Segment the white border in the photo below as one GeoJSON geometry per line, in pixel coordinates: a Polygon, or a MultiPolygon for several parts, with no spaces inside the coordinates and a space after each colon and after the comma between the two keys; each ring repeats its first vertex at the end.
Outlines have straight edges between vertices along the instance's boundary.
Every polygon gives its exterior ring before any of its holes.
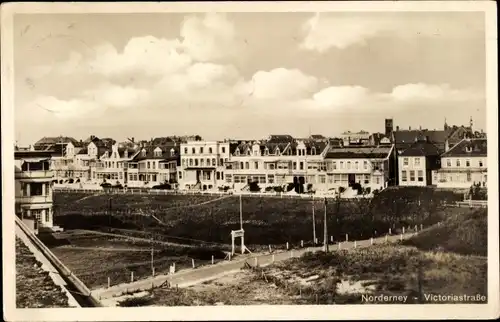
{"type": "Polygon", "coordinates": [[[243,306],[128,308],[56,309],[15,309],[14,228],[14,211],[14,202],[2,202],[4,309],[4,319],[10,321],[65,321],[69,320],[94,321],[110,321],[171,320],[196,320],[323,319],[446,319],[454,318],[470,319],[499,317],[499,251],[498,198],[498,144],[497,39],[495,1],[419,1],[372,2],[285,2],[153,3],[14,3],[1,4],[1,38],[2,130],[2,189],[3,201],[14,201],[13,144],[14,140],[13,117],[14,113],[13,96],[13,13],[135,13],[158,12],[288,12],[361,11],[365,12],[408,11],[476,11],[485,12],[487,65],[487,114],[489,191],[488,252],[488,304],[478,305],[366,305],[310,306],[243,306]]]}

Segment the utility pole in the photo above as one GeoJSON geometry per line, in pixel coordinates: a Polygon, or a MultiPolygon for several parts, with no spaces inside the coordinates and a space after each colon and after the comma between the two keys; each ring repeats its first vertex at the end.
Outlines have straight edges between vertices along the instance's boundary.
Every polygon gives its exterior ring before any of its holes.
{"type": "Polygon", "coordinates": [[[112,198],[109,198],[109,204],[108,208],[109,206],[108,217],[108,226],[111,227],[111,219],[112,203],[112,198]]]}
{"type": "Polygon", "coordinates": [[[316,227],[315,216],[315,212],[314,201],[312,201],[312,216],[313,232],[313,243],[316,244],[316,227]]]}
{"type": "Polygon", "coordinates": [[[325,196],[324,203],[324,242],[323,240],[324,246],[324,251],[327,252],[328,252],[329,249],[328,244],[328,239],[327,220],[327,199],[325,196]]]}
{"type": "Polygon", "coordinates": [[[151,236],[151,268],[152,276],[154,277],[155,274],[154,273],[154,243],[153,244],[154,238],[154,234],[152,231],[151,236]]]}
{"type": "Polygon", "coordinates": [[[240,229],[243,230],[243,222],[242,217],[243,219],[242,212],[242,197],[241,193],[239,198],[240,214],[240,229]]]}

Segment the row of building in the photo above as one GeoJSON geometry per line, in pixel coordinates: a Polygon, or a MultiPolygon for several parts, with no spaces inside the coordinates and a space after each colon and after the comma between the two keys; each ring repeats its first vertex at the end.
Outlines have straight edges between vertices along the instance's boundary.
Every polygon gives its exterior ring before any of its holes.
{"type": "Polygon", "coordinates": [[[322,192],[352,187],[356,183],[367,191],[381,190],[389,186],[434,186],[444,188],[468,188],[475,184],[487,187],[487,141],[485,133],[472,130],[472,126],[449,126],[445,123],[443,130],[412,129],[394,129],[392,120],[385,120],[385,133],[347,132],[338,138],[329,138],[319,135],[313,135],[307,138],[295,138],[289,135],[272,135],[263,140],[239,140],[205,141],[199,136],[157,138],[146,141],[135,141],[133,137],[125,142],[117,142],[113,139],[91,136],[83,142],[68,137],[43,138],[27,150],[16,149],[16,191],[18,211],[22,213],[23,205],[30,204],[29,209],[49,222],[52,218],[49,207],[44,208],[51,200],[51,190],[48,185],[70,182],[83,185],[105,183],[130,187],[151,187],[164,184],[174,189],[191,190],[209,190],[232,189],[236,191],[249,190],[252,183],[257,184],[262,190],[299,184],[307,191],[322,192]],[[36,207],[29,200],[33,201],[32,197],[37,198],[36,207]]]}

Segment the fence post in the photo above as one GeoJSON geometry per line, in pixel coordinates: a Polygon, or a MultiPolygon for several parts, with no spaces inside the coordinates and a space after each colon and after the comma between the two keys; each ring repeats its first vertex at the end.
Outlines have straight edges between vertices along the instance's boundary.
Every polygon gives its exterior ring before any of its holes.
{"type": "Polygon", "coordinates": [[[134,273],[135,272],[131,271],[131,282],[135,281],[134,280],[134,273]]]}
{"type": "Polygon", "coordinates": [[[293,250],[291,250],[290,252],[290,256],[292,259],[293,255],[293,250]]]}
{"type": "Polygon", "coordinates": [[[192,267],[194,270],[195,266],[195,262],[193,258],[192,260],[192,267]]]}
{"type": "Polygon", "coordinates": [[[269,245],[269,251],[271,254],[272,250],[271,245],[269,245]]]}
{"type": "Polygon", "coordinates": [[[339,242],[338,244],[338,248],[340,251],[341,247],[341,242],[339,242]]]}
{"type": "Polygon", "coordinates": [[[354,244],[354,248],[357,248],[357,243],[355,239],[354,244]]]}
{"type": "Polygon", "coordinates": [[[272,257],[272,261],[274,264],[275,260],[275,256],[273,253],[272,257]]]}
{"type": "Polygon", "coordinates": [[[390,227],[389,229],[389,235],[393,234],[392,233],[392,229],[390,227]]]}
{"type": "Polygon", "coordinates": [[[420,230],[423,230],[423,224],[420,225],[420,230]]]}
{"type": "Polygon", "coordinates": [[[403,234],[400,235],[400,239],[402,242],[403,238],[403,234]]]}
{"type": "Polygon", "coordinates": [[[402,230],[402,234],[406,233],[405,232],[405,227],[403,225],[402,230]]]}
{"type": "Polygon", "coordinates": [[[109,289],[111,285],[110,278],[110,277],[107,278],[108,283],[108,287],[109,289]]]}
{"type": "Polygon", "coordinates": [[[388,235],[385,235],[385,242],[388,242],[388,235]]]}
{"type": "Polygon", "coordinates": [[[214,255],[212,255],[212,266],[214,263],[214,255]]]}
{"type": "Polygon", "coordinates": [[[334,239],[333,241],[333,236],[334,235],[330,236],[330,240],[333,244],[334,239]]]}
{"type": "Polygon", "coordinates": [[[286,242],[286,247],[287,251],[289,248],[289,244],[290,243],[286,242]]]}
{"type": "Polygon", "coordinates": [[[371,245],[373,245],[373,237],[371,237],[370,242],[371,245]]]}
{"type": "Polygon", "coordinates": [[[258,265],[258,257],[256,257],[254,258],[255,266],[256,268],[258,265]]]}
{"type": "Polygon", "coordinates": [[[303,240],[301,240],[301,247],[304,247],[303,240]]]}
{"type": "Polygon", "coordinates": [[[346,234],[346,242],[348,242],[348,234],[346,234]]]}

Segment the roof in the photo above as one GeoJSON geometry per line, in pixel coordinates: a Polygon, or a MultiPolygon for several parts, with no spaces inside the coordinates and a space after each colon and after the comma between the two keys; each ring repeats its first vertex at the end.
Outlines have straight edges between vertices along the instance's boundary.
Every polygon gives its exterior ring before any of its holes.
{"type": "Polygon", "coordinates": [[[404,150],[400,155],[401,156],[436,156],[440,155],[440,149],[433,143],[426,141],[418,141],[413,143],[410,147],[404,150]]]}
{"type": "Polygon", "coordinates": [[[469,156],[487,156],[487,139],[480,138],[478,139],[463,139],[449,150],[441,155],[444,157],[448,157],[469,156]]]}
{"type": "Polygon", "coordinates": [[[49,151],[27,151],[23,150],[25,151],[15,151],[14,153],[14,157],[16,160],[20,160],[34,158],[51,158],[53,152],[49,151]]]}
{"type": "Polygon", "coordinates": [[[293,141],[295,139],[290,135],[270,135],[268,140],[267,141],[267,142],[272,143],[289,143],[293,141]]]}
{"type": "MultiPolygon", "coordinates": [[[[179,146],[172,144],[167,145],[151,146],[142,148],[137,151],[138,153],[133,157],[132,161],[136,162],[144,160],[177,160],[179,155],[179,146]],[[155,155],[154,150],[158,148],[162,149],[161,150],[161,155],[155,155]],[[141,152],[143,150],[147,151],[144,156],[141,152]],[[174,151],[174,156],[171,155],[172,148],[174,151]]],[[[131,156],[134,154],[128,154],[131,156]]]]}
{"type": "Polygon", "coordinates": [[[384,159],[388,157],[392,149],[392,146],[376,147],[378,146],[360,146],[352,147],[349,146],[345,147],[331,147],[324,158],[329,159],[384,159]]]}

